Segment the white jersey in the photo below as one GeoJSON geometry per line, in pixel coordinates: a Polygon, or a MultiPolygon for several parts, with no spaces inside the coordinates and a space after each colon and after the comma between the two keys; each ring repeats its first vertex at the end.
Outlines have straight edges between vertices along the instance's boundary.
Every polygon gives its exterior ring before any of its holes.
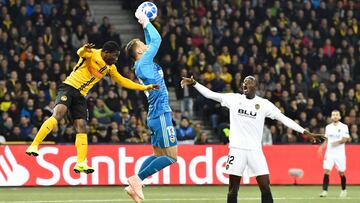
{"type": "Polygon", "coordinates": [[[340,122],[339,121],[336,125],[333,123],[327,125],[325,129],[325,135],[327,138],[327,146],[326,155],[337,156],[345,156],[345,143],[343,144],[341,144],[335,147],[331,146],[333,145],[331,144],[344,138],[348,138],[350,137],[348,127],[347,125],[340,122]]]}
{"type": "Polygon", "coordinates": [[[229,108],[230,114],[230,124],[229,147],[232,148],[246,149],[257,150],[262,150],[262,139],[264,123],[266,117],[273,119],[277,114],[281,114],[280,110],[272,103],[266,99],[256,96],[252,99],[247,99],[245,95],[232,93],[226,94],[221,94],[222,99],[221,105],[229,108]]]}

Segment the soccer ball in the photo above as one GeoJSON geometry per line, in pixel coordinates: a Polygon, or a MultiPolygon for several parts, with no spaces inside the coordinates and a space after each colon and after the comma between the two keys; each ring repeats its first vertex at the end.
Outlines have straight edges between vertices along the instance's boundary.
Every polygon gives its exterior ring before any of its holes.
{"type": "Polygon", "coordinates": [[[144,2],[140,5],[139,5],[138,9],[144,13],[145,13],[147,17],[148,17],[150,21],[154,20],[157,16],[157,8],[155,4],[151,2],[144,2]]]}

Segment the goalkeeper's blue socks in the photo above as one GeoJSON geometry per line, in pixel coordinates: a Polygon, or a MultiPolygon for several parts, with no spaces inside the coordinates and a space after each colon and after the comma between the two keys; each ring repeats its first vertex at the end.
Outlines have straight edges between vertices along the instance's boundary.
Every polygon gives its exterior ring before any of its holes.
{"type": "Polygon", "coordinates": [[[147,157],[143,163],[142,164],[139,171],[140,172],[148,166],[153,160],[157,158],[157,156],[152,155],[148,157],[147,157]]]}
{"type": "Polygon", "coordinates": [[[140,171],[138,174],[138,175],[141,180],[143,180],[148,177],[159,171],[168,166],[176,162],[176,160],[170,157],[166,156],[158,156],[160,157],[150,156],[153,158],[148,157],[145,161],[141,167],[140,171]],[[151,161],[149,160],[154,159],[151,161]]]}

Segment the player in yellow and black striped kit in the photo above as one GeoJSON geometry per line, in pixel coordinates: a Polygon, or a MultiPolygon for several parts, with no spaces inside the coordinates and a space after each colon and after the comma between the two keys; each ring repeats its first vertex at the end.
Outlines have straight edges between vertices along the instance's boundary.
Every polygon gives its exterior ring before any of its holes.
{"type": "Polygon", "coordinates": [[[147,85],[143,85],[135,83],[119,74],[115,65],[114,65],[117,61],[120,53],[120,49],[117,43],[113,41],[108,41],[103,45],[102,49],[93,49],[94,44],[86,44],[77,51],[80,58],[78,62],[71,73],[59,87],[58,90],[53,115],[43,123],[32,143],[25,152],[29,155],[38,156],[38,147],[45,138],[65,115],[67,111],[69,111],[74,122],[74,126],[77,132],[75,144],[77,151],[77,163],[74,168],[74,171],[78,173],[81,172],[90,173],[95,172],[87,163],[86,159],[88,146],[86,130],[87,106],[85,97],[91,88],[106,75],[109,75],[115,82],[124,87],[130,89],[143,91],[156,89],[160,86],[155,84],[147,85]]]}

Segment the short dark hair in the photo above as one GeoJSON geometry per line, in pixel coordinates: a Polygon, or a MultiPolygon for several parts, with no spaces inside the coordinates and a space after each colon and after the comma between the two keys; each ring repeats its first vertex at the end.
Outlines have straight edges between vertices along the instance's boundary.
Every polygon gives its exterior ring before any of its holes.
{"type": "Polygon", "coordinates": [[[132,40],[126,45],[125,50],[127,57],[132,58],[130,59],[135,60],[136,52],[137,42],[141,40],[137,38],[132,40]]]}
{"type": "Polygon", "coordinates": [[[258,87],[258,82],[255,77],[256,76],[250,75],[249,75],[245,77],[244,80],[245,82],[245,79],[250,79],[254,81],[256,87],[257,85],[258,87]]]}
{"type": "Polygon", "coordinates": [[[107,52],[119,52],[120,50],[120,48],[118,44],[114,41],[108,41],[103,45],[102,50],[102,51],[107,52]]]}

